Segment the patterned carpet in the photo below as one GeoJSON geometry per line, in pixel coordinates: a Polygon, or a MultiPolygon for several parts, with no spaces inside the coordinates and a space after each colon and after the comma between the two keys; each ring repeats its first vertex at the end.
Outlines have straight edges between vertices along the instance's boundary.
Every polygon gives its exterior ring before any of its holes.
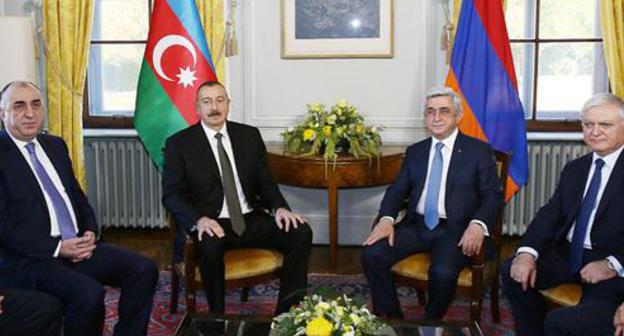
{"type": "MultiPolygon", "coordinates": [[[[182,292],[177,314],[169,314],[169,304],[171,289],[170,272],[161,272],[157,291],[154,301],[154,306],[149,327],[149,336],[156,336],[173,335],[186,310],[183,301],[184,296],[182,292]]],[[[263,285],[257,286],[251,290],[248,302],[240,302],[240,293],[236,290],[228,292],[226,299],[226,313],[235,314],[251,314],[270,315],[274,309],[279,287],[278,282],[276,281],[263,285]]],[[[318,291],[319,288],[342,292],[353,297],[369,298],[369,289],[365,277],[361,275],[332,275],[310,274],[309,281],[311,288],[310,292],[318,291]]],[[[485,335],[500,336],[512,336],[512,319],[510,310],[506,301],[501,299],[501,323],[497,325],[492,323],[489,305],[489,298],[485,298],[483,318],[481,327],[485,335]]],[[[423,307],[418,304],[415,291],[411,288],[399,287],[398,291],[404,313],[407,319],[417,319],[423,315],[423,307]]],[[[112,335],[112,329],[117,320],[117,304],[119,297],[119,290],[109,289],[106,298],[106,319],[104,335],[112,335]]],[[[468,312],[468,302],[463,300],[455,300],[445,319],[453,320],[464,319],[468,312]]],[[[198,298],[198,311],[208,309],[202,293],[198,298]]]]}

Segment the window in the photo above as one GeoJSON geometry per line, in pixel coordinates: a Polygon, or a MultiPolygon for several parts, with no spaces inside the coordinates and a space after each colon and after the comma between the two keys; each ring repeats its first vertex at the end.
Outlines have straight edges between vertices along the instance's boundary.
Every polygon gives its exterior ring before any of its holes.
{"type": "Polygon", "coordinates": [[[608,91],[608,78],[604,59],[599,16],[599,0],[507,0],[506,18],[518,82],[520,97],[523,103],[529,131],[563,131],[580,130],[580,125],[577,120],[583,103],[594,93],[608,91]]]}
{"type": "Polygon", "coordinates": [[[148,34],[150,10],[152,4],[152,0],[96,0],[95,5],[89,61],[83,118],[85,127],[132,127],[132,118],[134,113],[136,89],[142,60],[148,34]]]}

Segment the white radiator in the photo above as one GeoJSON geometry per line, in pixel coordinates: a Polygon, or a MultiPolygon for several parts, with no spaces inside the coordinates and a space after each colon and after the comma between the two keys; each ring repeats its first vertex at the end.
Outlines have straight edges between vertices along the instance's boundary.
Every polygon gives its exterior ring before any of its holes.
{"type": "Polygon", "coordinates": [[[511,200],[506,206],[504,220],[503,233],[510,235],[522,235],[529,223],[541,206],[545,204],[553,193],[558,182],[560,173],[567,162],[585,154],[590,150],[580,141],[529,141],[528,145],[529,159],[529,177],[528,182],[511,200]]]}
{"type": "Polygon", "coordinates": [[[160,174],[146,153],[140,141],[136,138],[92,138],[85,141],[85,151],[87,174],[89,178],[89,193],[91,204],[95,207],[99,227],[142,228],[166,228],[165,211],[161,202],[162,193],[160,179],[160,174]]]}

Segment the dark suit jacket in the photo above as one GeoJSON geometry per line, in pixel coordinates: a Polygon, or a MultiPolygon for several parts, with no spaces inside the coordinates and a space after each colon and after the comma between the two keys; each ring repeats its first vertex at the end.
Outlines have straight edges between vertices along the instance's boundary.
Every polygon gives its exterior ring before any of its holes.
{"type": "MultiPolygon", "coordinates": [[[[577,218],[590,168],[592,164],[592,152],[568,163],[562,171],[559,183],[554,194],[547,204],[540,209],[526,231],[520,246],[526,246],[534,248],[538,253],[551,246],[564,241],[572,225],[577,218]]],[[[601,257],[614,256],[624,265],[624,153],[618,159],[603,193],[595,216],[591,234],[592,249],[601,257]]]]}
{"type": "MultiPolygon", "coordinates": [[[[41,260],[51,258],[60,241],[60,237],[50,237],[50,217],[43,193],[28,163],[4,129],[0,134],[0,246],[7,258],[16,257],[24,257],[41,260]]],[[[97,226],[93,210],[75,178],[66,144],[61,138],[49,135],[39,134],[37,138],[53,165],[60,178],[72,204],[80,235],[89,230],[97,233],[97,226]]]]}
{"type": "MultiPolygon", "coordinates": [[[[162,182],[163,188],[163,202],[166,209],[171,212],[177,223],[181,224],[188,232],[203,215],[213,219],[218,218],[224,199],[222,181],[216,160],[201,124],[198,123],[167,138],[165,149],[165,159],[162,182]]],[[[288,208],[287,203],[273,179],[267,163],[265,145],[257,128],[242,124],[228,121],[227,130],[231,142],[239,178],[246,198],[251,207],[256,210],[269,209],[288,208]]]]}
{"type": "MultiPolygon", "coordinates": [[[[459,133],[454,145],[446,181],[446,194],[445,205],[448,226],[451,232],[459,238],[463,233],[470,221],[474,219],[483,221],[488,227],[491,232],[497,214],[503,203],[502,192],[496,169],[495,157],[490,145],[471,137],[459,133]]],[[[397,217],[398,212],[404,207],[404,200],[408,199],[407,214],[406,220],[410,221],[415,212],[426,182],[429,156],[432,141],[430,137],[407,148],[404,160],[400,171],[394,183],[388,187],[381,203],[379,215],[397,217]]]]}

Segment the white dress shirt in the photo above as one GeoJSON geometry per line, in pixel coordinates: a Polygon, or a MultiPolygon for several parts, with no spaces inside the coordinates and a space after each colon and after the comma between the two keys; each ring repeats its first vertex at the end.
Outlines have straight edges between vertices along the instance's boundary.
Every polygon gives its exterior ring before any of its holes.
{"type": "MultiPolygon", "coordinates": [[[[222,142],[232,168],[239,201],[242,213],[245,214],[253,211],[246,199],[242,187],[238,174],[237,168],[231,143],[227,129],[227,124],[224,124],[222,128],[218,132],[201,123],[203,129],[209,142],[221,176],[222,174],[222,169],[218,154],[218,141],[216,137],[217,132],[223,135],[222,142]]],[[[230,218],[229,210],[225,199],[225,195],[224,193],[223,205],[218,218],[230,218]]]]}
{"type": "MultiPolygon", "coordinates": [[[[55,187],[59,192],[69,211],[72,223],[76,232],[78,232],[77,222],[72,204],[58,174],[46,153],[36,138],[30,141],[35,144],[35,151],[37,158],[52,181],[55,187]]],[[[54,237],[61,236],[56,213],[50,197],[44,188],[35,170],[31,161],[30,156],[26,147],[27,143],[16,138],[7,130],[7,132],[22,154],[29,166],[44,196],[50,219],[50,235],[54,237]]],[[[56,258],[60,250],[60,241],[53,255],[56,258]]]]}
{"type": "MultiPolygon", "coordinates": [[[[589,186],[595,170],[595,161],[600,158],[604,161],[604,165],[601,170],[601,183],[596,198],[596,202],[594,207],[591,212],[585,237],[584,238],[584,248],[588,249],[592,249],[591,237],[591,233],[594,223],[594,218],[606,186],[617,161],[624,147],[624,145],[614,152],[604,157],[600,157],[597,153],[593,153],[592,158],[592,162],[584,190],[583,197],[584,198],[589,186]]],[[[606,258],[609,262],[611,267],[617,272],[619,276],[624,277],[624,270],[618,260],[613,255],[606,258]]],[[[517,254],[524,252],[531,254],[537,259],[539,257],[539,253],[533,248],[527,246],[523,246],[518,249],[517,254]]],[[[576,223],[573,223],[567,235],[567,240],[571,242],[576,223]]]]}
{"type": "MultiPolygon", "coordinates": [[[[446,219],[447,215],[445,206],[446,194],[446,187],[447,177],[455,143],[459,132],[456,128],[448,137],[442,140],[432,137],[432,141],[429,154],[426,179],[423,190],[416,208],[416,212],[421,215],[423,215],[425,211],[425,201],[428,190],[428,180],[436,150],[435,147],[437,143],[441,142],[443,146],[441,150],[443,162],[442,172],[438,197],[438,213],[440,219],[446,219]]],[[[474,219],[470,221],[479,224],[482,228],[486,236],[490,236],[486,224],[479,220],[474,219]]],[[[394,218],[387,216],[383,218],[388,218],[394,221],[394,218]]]]}

